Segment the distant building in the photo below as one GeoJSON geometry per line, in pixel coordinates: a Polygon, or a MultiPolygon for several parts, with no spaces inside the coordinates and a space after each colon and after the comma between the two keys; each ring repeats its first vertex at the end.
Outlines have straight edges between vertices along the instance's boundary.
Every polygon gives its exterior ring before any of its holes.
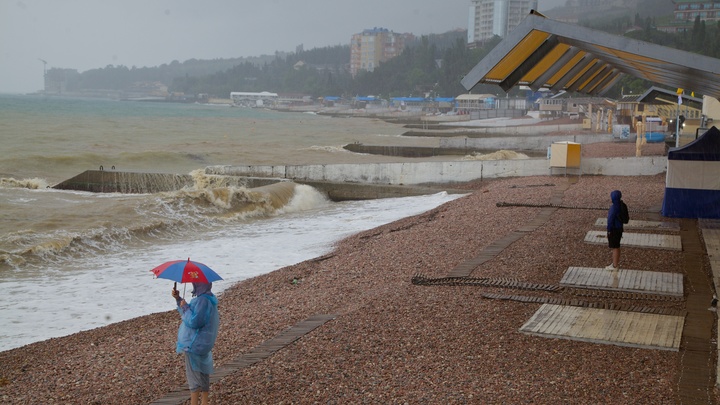
{"type": "Polygon", "coordinates": [[[675,21],[693,21],[699,16],[701,20],[708,22],[709,21],[720,21],[720,4],[717,0],[711,1],[674,0],[675,8],[673,13],[675,21]]]}
{"type": "Polygon", "coordinates": [[[351,40],[351,50],[350,71],[353,77],[361,70],[372,72],[379,64],[395,57],[402,53],[406,43],[415,37],[411,34],[407,33],[403,34],[398,34],[383,28],[365,29],[362,33],[354,34],[351,40]]]}
{"type": "Polygon", "coordinates": [[[76,69],[51,68],[44,74],[44,93],[49,94],[62,94],[67,92],[67,86],[70,79],[79,75],[76,69]]]}
{"type": "Polygon", "coordinates": [[[483,43],[491,39],[496,35],[503,38],[518,25],[529,13],[533,9],[537,10],[538,0],[472,0],[470,8],[468,24],[468,36],[467,40],[468,44],[483,43]]]}
{"type": "Polygon", "coordinates": [[[688,31],[692,30],[696,17],[699,17],[701,21],[710,22],[715,22],[720,21],[720,1],[673,0],[674,8],[672,21],[666,24],[657,25],[658,30],[674,33],[688,31]]]}

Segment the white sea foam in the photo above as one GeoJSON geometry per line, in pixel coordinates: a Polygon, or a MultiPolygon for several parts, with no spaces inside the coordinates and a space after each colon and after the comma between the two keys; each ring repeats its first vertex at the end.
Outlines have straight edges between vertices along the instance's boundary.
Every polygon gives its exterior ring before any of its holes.
{"type": "Polygon", "coordinates": [[[12,187],[32,189],[40,189],[48,187],[48,183],[44,179],[36,178],[28,179],[24,179],[20,180],[12,178],[0,178],[0,187],[12,187]]]}
{"type": "Polygon", "coordinates": [[[344,148],[344,146],[326,146],[314,145],[307,148],[303,148],[302,150],[316,151],[320,151],[334,153],[352,153],[344,148]]]}

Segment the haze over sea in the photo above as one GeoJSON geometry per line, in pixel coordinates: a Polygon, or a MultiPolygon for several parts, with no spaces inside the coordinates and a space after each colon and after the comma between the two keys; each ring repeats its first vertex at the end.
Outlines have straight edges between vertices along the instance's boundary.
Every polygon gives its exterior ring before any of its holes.
{"type": "Polygon", "coordinates": [[[225,278],[212,288],[217,293],[242,280],[325,254],[343,237],[434,208],[459,196],[441,193],[427,196],[355,202],[332,203],[311,187],[299,185],[284,206],[276,210],[260,195],[242,187],[209,187],[203,168],[214,165],[289,164],[400,162],[414,159],[354,154],[341,149],[346,144],[437,146],[437,139],[404,139],[402,126],[368,118],[332,118],[319,115],[213,105],[137,102],[13,95],[0,95],[0,249],[0,324],[0,351],[174,308],[169,280],[154,279],[149,270],[165,261],[190,258],[209,265],[225,278]],[[173,192],[141,195],[90,193],[56,190],[49,187],[78,174],[102,166],[104,170],[193,174],[197,186],[173,192]]]}

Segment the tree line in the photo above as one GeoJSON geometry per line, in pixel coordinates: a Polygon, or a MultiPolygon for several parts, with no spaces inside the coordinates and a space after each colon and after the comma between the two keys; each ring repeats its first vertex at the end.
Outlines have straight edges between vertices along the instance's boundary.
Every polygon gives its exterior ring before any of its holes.
{"type": "MultiPolygon", "coordinates": [[[[101,89],[126,90],[138,82],[160,82],[168,86],[169,91],[193,95],[202,93],[227,99],[232,91],[254,92],[267,91],[279,93],[300,93],[314,96],[339,96],[374,95],[383,97],[410,96],[453,97],[466,92],[459,82],[500,40],[499,36],[480,47],[473,49],[467,47],[465,31],[453,31],[448,33],[423,36],[407,44],[403,52],[398,56],[381,64],[371,72],[361,71],[354,77],[349,73],[350,45],[339,45],[251,58],[176,61],[156,67],[130,68],[123,66],[109,66],[71,75],[67,79],[67,90],[101,89]]],[[[658,31],[654,17],[641,18],[637,13],[635,18],[623,17],[602,21],[582,22],[583,25],[613,33],[623,32],[628,37],[720,59],[720,23],[704,23],[697,17],[691,29],[677,34],[658,31]]],[[[617,99],[622,92],[640,94],[653,84],[643,80],[625,75],[606,95],[617,99]]],[[[472,92],[497,94],[503,91],[492,85],[480,85],[472,92]]],[[[518,93],[517,88],[510,91],[518,93]]]]}

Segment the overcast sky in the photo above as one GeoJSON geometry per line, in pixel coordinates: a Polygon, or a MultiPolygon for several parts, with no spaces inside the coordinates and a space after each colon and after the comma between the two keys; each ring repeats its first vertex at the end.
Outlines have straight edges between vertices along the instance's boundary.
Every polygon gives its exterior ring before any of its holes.
{"type": "MultiPolygon", "coordinates": [[[[0,0],[0,93],[25,93],[40,90],[43,86],[43,60],[47,61],[47,68],[72,68],[81,72],[110,65],[123,65],[129,67],[157,66],[175,60],[229,58],[272,54],[276,51],[292,51],[302,43],[305,49],[349,43],[351,35],[368,28],[381,27],[400,33],[408,32],[418,35],[444,32],[459,28],[467,29],[470,0],[254,0],[53,0],[0,0]]],[[[564,4],[566,0],[539,0],[538,10],[542,11],[564,4]]]]}

